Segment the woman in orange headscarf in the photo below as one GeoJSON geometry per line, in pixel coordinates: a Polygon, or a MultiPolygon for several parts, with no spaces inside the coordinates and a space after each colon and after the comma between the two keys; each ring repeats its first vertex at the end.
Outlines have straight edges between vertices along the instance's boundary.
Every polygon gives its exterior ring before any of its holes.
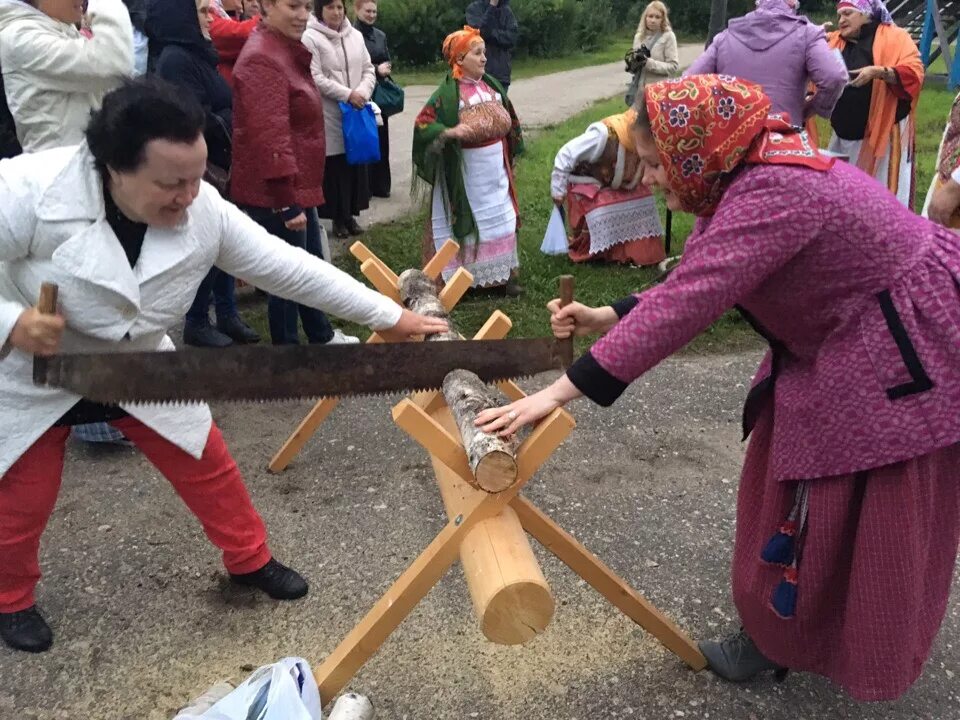
{"type": "Polygon", "coordinates": [[[431,186],[430,234],[425,240],[424,254],[429,257],[451,237],[461,245],[460,255],[442,272],[445,280],[460,266],[466,267],[474,276],[473,287],[497,288],[509,295],[517,295],[522,291],[516,281],[519,265],[517,250],[518,213],[512,171],[513,160],[523,149],[519,121],[501,84],[486,73],[485,43],[476,29],[467,26],[447,37],[443,44],[443,53],[452,68],[416,119],[413,141],[414,188],[418,182],[431,186]]]}
{"type": "Polygon", "coordinates": [[[828,150],[847,156],[863,170],[887,186],[904,205],[912,208],[915,176],[914,150],[916,105],[923,84],[924,70],[917,46],[906,31],[896,26],[881,0],[840,0],[837,5],[838,30],[828,35],[829,45],[840,52],[851,77],[831,116],[832,135],[828,150]]]}

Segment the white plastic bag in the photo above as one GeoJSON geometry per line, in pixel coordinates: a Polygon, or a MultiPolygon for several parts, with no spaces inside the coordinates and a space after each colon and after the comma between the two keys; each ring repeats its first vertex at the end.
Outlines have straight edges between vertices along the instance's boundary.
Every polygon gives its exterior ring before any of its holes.
{"type": "Polygon", "coordinates": [[[204,720],[322,720],[320,695],[315,679],[308,662],[302,658],[288,657],[270,665],[261,667],[229,694],[198,717],[204,720]]]}
{"type": "Polygon", "coordinates": [[[559,206],[555,205],[548,224],[542,244],[540,249],[543,254],[554,255],[566,254],[568,251],[568,243],[565,225],[565,221],[563,209],[559,206]]]}

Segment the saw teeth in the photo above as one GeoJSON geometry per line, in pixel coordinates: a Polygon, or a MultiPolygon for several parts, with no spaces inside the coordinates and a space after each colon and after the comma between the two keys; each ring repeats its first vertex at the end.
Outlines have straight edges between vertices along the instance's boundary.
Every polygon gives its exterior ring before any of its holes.
{"type": "MultiPolygon", "coordinates": [[[[317,401],[325,397],[334,397],[340,400],[347,400],[354,397],[388,397],[419,392],[442,392],[442,387],[399,389],[360,393],[353,393],[341,396],[303,395],[278,398],[222,398],[218,399],[168,398],[161,400],[134,400],[120,399],[105,402],[120,405],[130,405],[136,407],[148,405],[157,405],[167,407],[183,407],[211,402],[218,403],[231,403],[282,404],[309,401],[317,401]]],[[[486,384],[493,385],[510,380],[525,380],[533,377],[536,373],[513,375],[488,380],[486,384]]]]}

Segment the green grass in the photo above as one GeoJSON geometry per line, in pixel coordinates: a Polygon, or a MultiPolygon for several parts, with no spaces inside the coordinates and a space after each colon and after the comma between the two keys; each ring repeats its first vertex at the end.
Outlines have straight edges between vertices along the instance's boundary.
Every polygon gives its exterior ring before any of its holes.
{"type": "MultiPolygon", "coordinates": [[[[591,52],[579,52],[560,57],[550,58],[524,57],[515,59],[512,68],[512,80],[516,80],[595,65],[618,61],[622,61],[625,53],[631,48],[632,34],[628,37],[616,37],[603,49],[591,52]]],[[[400,67],[395,70],[393,77],[401,86],[416,85],[436,85],[449,69],[446,63],[439,62],[434,65],[408,68],[400,67]]]]}
{"type": "MultiPolygon", "coordinates": [[[[464,336],[472,335],[495,309],[502,309],[514,322],[512,334],[519,337],[542,336],[550,332],[544,304],[557,295],[558,276],[569,273],[576,277],[576,298],[587,305],[605,304],[635,291],[654,280],[656,270],[601,264],[573,264],[565,256],[553,257],[541,254],[539,248],[552,207],[549,191],[549,178],[555,154],[562,144],[580,132],[591,122],[622,110],[622,100],[615,98],[597,103],[586,111],[556,126],[544,129],[528,140],[526,153],[517,164],[516,177],[522,224],[518,234],[521,281],[527,292],[520,298],[475,298],[468,295],[455,310],[453,317],[464,336]]],[[[918,166],[916,190],[917,206],[921,205],[932,176],[938,146],[954,94],[941,86],[929,86],[923,92],[919,105],[917,143],[918,166]]],[[[399,220],[370,228],[361,240],[395,271],[421,266],[421,242],[426,216],[421,212],[399,220]]],[[[760,342],[751,329],[735,313],[728,313],[687,347],[690,352],[724,352],[758,346],[760,342]]],[[[692,216],[679,213],[674,216],[672,254],[679,254],[692,227],[692,216]]],[[[261,302],[255,302],[244,315],[267,338],[265,308],[261,302]]],[[[336,263],[343,269],[360,279],[359,264],[350,254],[345,254],[336,263]]],[[[337,322],[346,331],[366,337],[368,331],[353,325],[337,322]]],[[[828,126],[821,122],[821,140],[825,145],[829,138],[828,126]]],[[[582,339],[579,348],[584,350],[591,341],[582,339]]]]}

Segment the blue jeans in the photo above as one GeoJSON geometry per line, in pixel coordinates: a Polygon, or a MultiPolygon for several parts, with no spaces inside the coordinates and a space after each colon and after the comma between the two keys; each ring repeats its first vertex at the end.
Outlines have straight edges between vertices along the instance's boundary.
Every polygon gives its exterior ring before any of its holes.
{"type": "MultiPolygon", "coordinates": [[[[319,310],[271,295],[268,298],[268,321],[272,344],[276,345],[291,344],[299,344],[298,317],[310,343],[327,343],[333,338],[333,329],[325,313],[319,310]]],[[[246,206],[242,208],[249,216],[271,234],[296,247],[302,248],[320,257],[320,242],[319,223],[315,208],[306,209],[308,224],[306,231],[295,231],[287,228],[279,214],[269,209],[246,206]]]]}
{"type": "Polygon", "coordinates": [[[213,266],[199,287],[193,303],[186,314],[186,323],[204,324],[210,321],[208,313],[211,292],[213,297],[217,321],[224,321],[236,315],[237,311],[235,300],[235,280],[232,276],[213,266]]]}

